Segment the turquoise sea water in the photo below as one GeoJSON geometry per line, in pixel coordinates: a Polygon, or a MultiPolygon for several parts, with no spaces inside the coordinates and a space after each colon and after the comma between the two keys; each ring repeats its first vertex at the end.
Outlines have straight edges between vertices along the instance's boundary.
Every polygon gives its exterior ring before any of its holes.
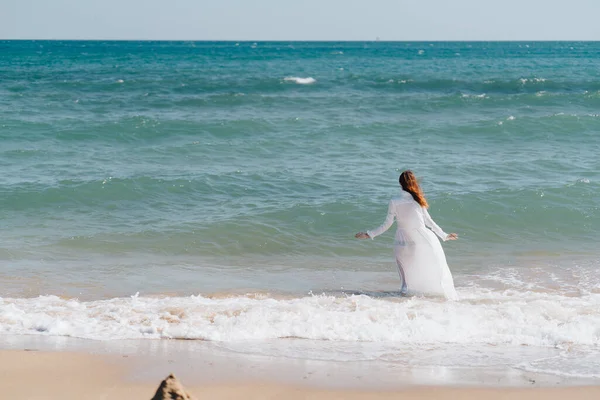
{"type": "MultiPolygon", "coordinates": [[[[448,232],[458,232],[460,241],[443,244],[463,302],[453,306],[467,325],[483,329],[478,337],[456,335],[456,342],[529,344],[557,348],[570,341],[596,350],[600,344],[600,279],[598,275],[600,233],[600,42],[476,43],[411,42],[288,43],[284,42],[88,42],[4,41],[0,43],[0,298],[0,325],[5,332],[54,334],[99,338],[159,336],[168,328],[139,328],[136,318],[126,324],[133,334],[123,334],[117,329],[93,329],[87,313],[80,329],[64,321],[75,318],[68,307],[90,309],[140,292],[138,301],[183,301],[190,295],[234,298],[243,310],[288,315],[295,301],[351,319],[352,302],[361,299],[378,314],[410,313],[388,307],[432,307],[427,321],[448,313],[437,300],[419,299],[417,305],[397,299],[398,284],[392,256],[392,232],[374,241],[356,242],[354,233],[377,226],[384,220],[388,199],[398,192],[398,174],[409,167],[419,176],[430,203],[430,215],[448,232]],[[549,325],[527,334],[522,331],[542,315],[549,325]],[[511,319],[519,322],[497,338],[498,326],[511,319]],[[248,305],[256,297],[284,303],[248,305]],[[66,308],[58,317],[45,311],[66,308]]],[[[195,322],[175,336],[228,339],[296,336],[316,339],[393,341],[388,326],[310,336],[305,329],[315,324],[311,311],[305,325],[266,334],[224,327],[213,335],[195,322]]],[[[600,366],[589,361],[586,372],[570,372],[578,376],[600,376],[600,366]]],[[[190,320],[207,317],[204,309],[193,316],[186,302],[159,306],[188,308],[190,320]]],[[[224,302],[211,305],[232,318],[240,317],[224,302]]],[[[256,326],[254,318],[241,326],[256,326]]]]}

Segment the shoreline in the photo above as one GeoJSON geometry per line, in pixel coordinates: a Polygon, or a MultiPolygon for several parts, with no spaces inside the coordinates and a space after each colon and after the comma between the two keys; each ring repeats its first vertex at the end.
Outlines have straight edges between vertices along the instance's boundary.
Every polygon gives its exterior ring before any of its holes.
{"type": "MultiPolygon", "coordinates": [[[[600,395],[600,386],[575,386],[551,388],[511,388],[467,386],[430,386],[408,385],[392,389],[383,388],[353,389],[348,387],[332,388],[321,388],[306,384],[293,384],[272,379],[234,379],[230,377],[221,381],[199,383],[193,379],[181,378],[181,371],[170,371],[178,369],[168,363],[161,368],[165,371],[161,378],[141,381],[135,379],[136,371],[150,366],[135,356],[28,350],[0,350],[0,356],[3,361],[0,365],[0,393],[6,398],[75,400],[80,399],[133,398],[147,399],[151,398],[162,380],[172,372],[180,379],[186,391],[197,399],[257,399],[274,398],[323,400],[328,399],[390,399],[394,398],[419,399],[459,398],[467,400],[485,398],[489,400],[514,399],[534,399],[542,397],[551,400],[563,399],[567,396],[573,400],[597,399],[600,395]]],[[[201,378],[202,371],[196,371],[196,379],[201,378]]],[[[204,371],[211,368],[207,366],[204,371]]]]}
{"type": "MultiPolygon", "coordinates": [[[[268,386],[300,387],[317,390],[399,391],[409,388],[483,388],[493,390],[516,389],[549,389],[571,387],[591,387],[600,385],[599,379],[578,378],[526,371],[513,367],[406,365],[378,360],[335,361],[270,355],[266,352],[259,354],[260,349],[267,350],[268,343],[246,343],[245,353],[228,344],[194,340],[124,340],[102,341],[54,336],[1,335],[0,355],[4,361],[6,355],[22,354],[26,357],[36,354],[56,360],[59,366],[64,358],[106,362],[119,371],[120,384],[143,385],[156,385],[170,373],[174,374],[189,387],[203,387],[207,385],[254,385],[258,382],[268,386]]],[[[305,341],[290,340],[280,344],[300,352],[305,341]]]]}

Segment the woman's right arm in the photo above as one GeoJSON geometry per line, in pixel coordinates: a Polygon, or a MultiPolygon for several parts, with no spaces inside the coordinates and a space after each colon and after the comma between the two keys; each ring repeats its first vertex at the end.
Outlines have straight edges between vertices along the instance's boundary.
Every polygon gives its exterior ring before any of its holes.
{"type": "Polygon", "coordinates": [[[423,208],[423,214],[425,226],[429,228],[438,236],[444,241],[449,240],[456,240],[459,236],[455,233],[447,234],[433,221],[426,208],[423,208]]]}

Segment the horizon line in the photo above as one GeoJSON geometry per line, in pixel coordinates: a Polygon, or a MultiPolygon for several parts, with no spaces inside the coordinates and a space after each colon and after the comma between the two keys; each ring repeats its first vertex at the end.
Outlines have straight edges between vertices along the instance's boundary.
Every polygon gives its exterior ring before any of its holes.
{"type": "Polygon", "coordinates": [[[438,39],[431,40],[421,39],[400,39],[396,40],[392,39],[389,40],[383,39],[286,39],[268,40],[270,39],[245,39],[241,40],[231,39],[113,39],[91,38],[0,38],[0,41],[87,41],[91,42],[95,41],[112,42],[205,42],[228,43],[237,43],[241,42],[246,43],[286,43],[319,42],[323,43],[328,42],[358,43],[369,42],[396,43],[422,42],[435,43],[483,42],[513,43],[524,42],[600,42],[600,39],[470,39],[466,40],[450,39],[446,40],[438,39]]]}

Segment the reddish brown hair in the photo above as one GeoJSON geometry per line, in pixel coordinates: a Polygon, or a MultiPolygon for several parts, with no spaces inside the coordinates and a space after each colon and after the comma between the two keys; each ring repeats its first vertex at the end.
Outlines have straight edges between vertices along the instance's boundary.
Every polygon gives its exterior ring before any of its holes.
{"type": "Polygon", "coordinates": [[[411,194],[414,200],[423,207],[428,208],[428,204],[418,182],[417,178],[412,171],[408,170],[401,173],[399,178],[399,182],[403,190],[411,194]]]}

